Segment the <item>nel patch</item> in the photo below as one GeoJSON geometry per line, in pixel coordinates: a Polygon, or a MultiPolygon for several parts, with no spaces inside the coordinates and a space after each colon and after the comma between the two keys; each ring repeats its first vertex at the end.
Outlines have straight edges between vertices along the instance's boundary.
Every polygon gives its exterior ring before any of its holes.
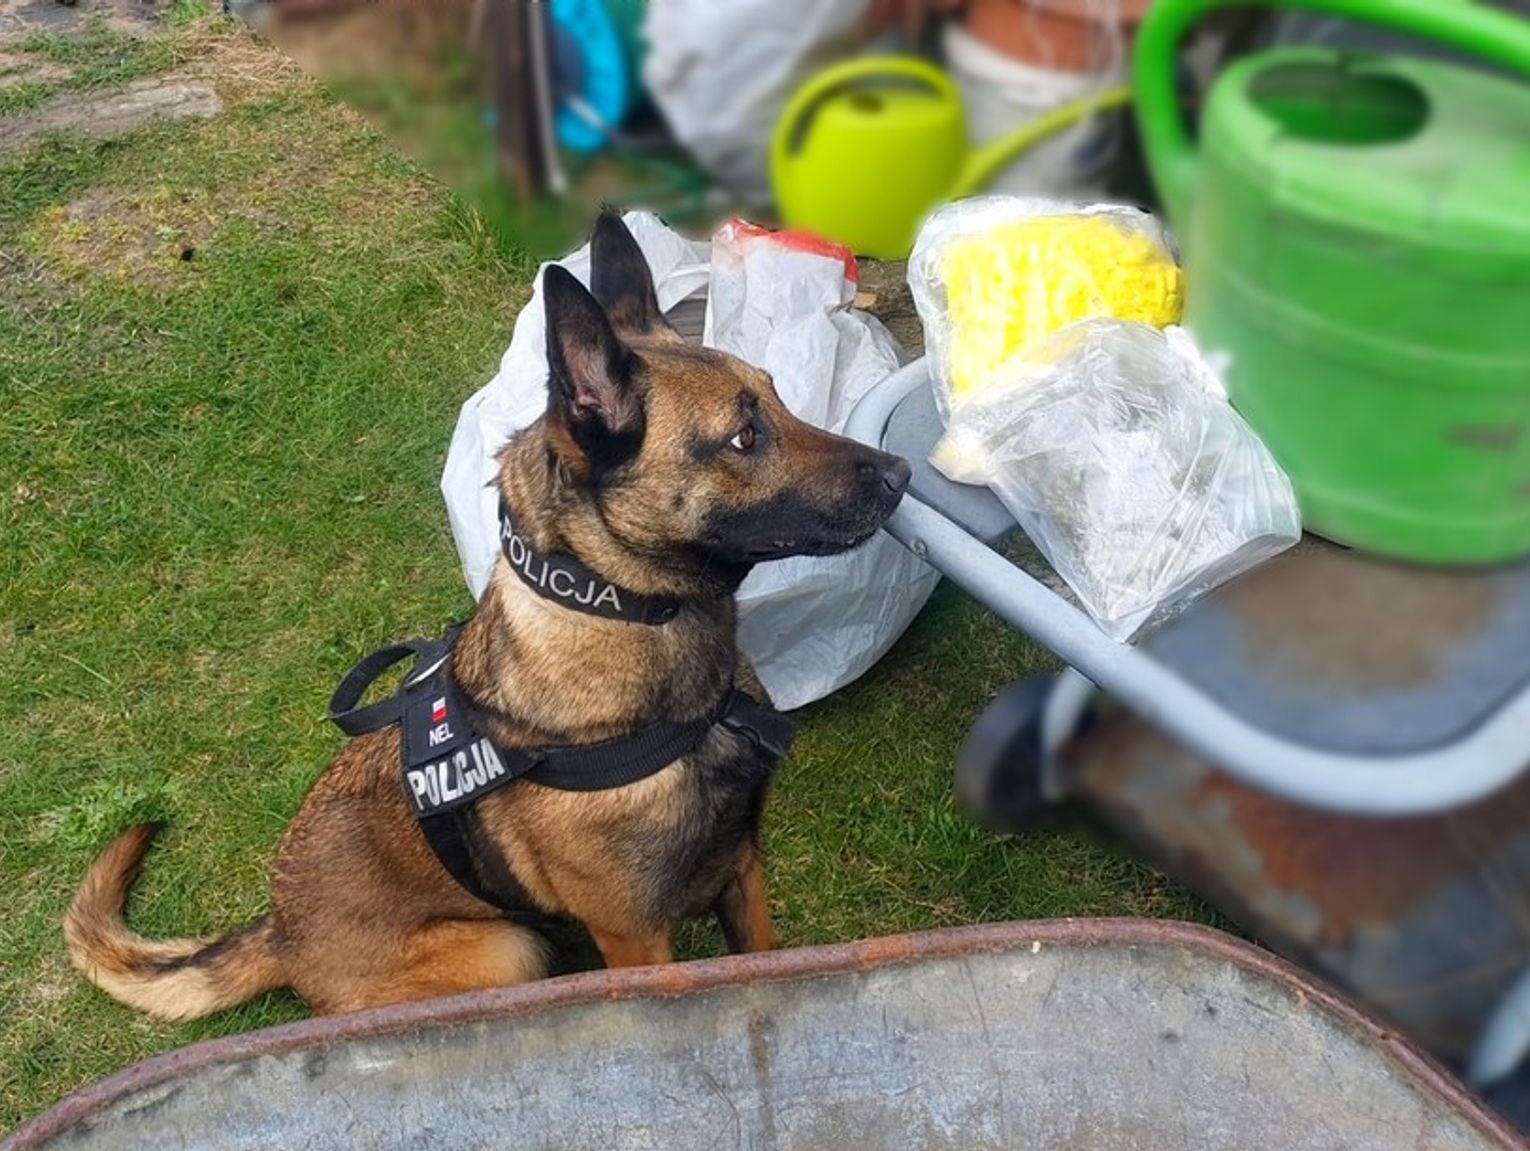
{"type": "Polygon", "coordinates": [[[466,805],[514,777],[489,738],[479,735],[472,729],[447,675],[438,675],[408,702],[403,718],[404,783],[415,816],[421,818],[454,810],[466,805]]]}

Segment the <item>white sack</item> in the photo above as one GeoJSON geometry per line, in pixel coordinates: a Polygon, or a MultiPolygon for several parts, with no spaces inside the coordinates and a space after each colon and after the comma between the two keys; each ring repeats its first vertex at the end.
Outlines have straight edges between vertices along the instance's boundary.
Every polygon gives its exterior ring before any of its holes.
{"type": "Polygon", "coordinates": [[[794,90],[820,68],[855,47],[855,35],[869,5],[866,0],[650,0],[642,33],[647,46],[642,81],[676,137],[714,177],[757,203],[770,202],[768,170],[769,143],[778,117],[794,90]]]}
{"type": "MultiPolygon", "coordinates": [[[[661,309],[666,310],[710,283],[705,341],[771,372],[781,398],[795,413],[835,432],[841,431],[856,401],[900,364],[897,343],[875,318],[843,309],[854,294],[837,260],[721,234],[714,279],[711,245],[685,240],[648,213],[628,213],[626,221],[653,270],[661,309]]],[[[842,557],[800,557],[758,566],[738,589],[740,642],[778,707],[789,710],[821,698],[859,677],[881,657],[917,614],[938,581],[938,574],[883,533],[863,547],[842,557]]],[[[533,297],[520,314],[498,374],[462,406],[441,484],[465,576],[475,598],[482,595],[499,554],[495,455],[513,433],[535,421],[546,409],[545,329],[539,270],[533,297]]],[[[588,284],[588,245],[558,262],[588,284]]]]}

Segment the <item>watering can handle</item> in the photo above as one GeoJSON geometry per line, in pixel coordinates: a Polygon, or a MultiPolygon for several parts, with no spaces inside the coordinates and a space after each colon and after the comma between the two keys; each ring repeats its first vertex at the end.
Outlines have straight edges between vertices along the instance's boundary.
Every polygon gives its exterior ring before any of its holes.
{"type": "Polygon", "coordinates": [[[1530,78],[1530,22],[1469,0],[1157,0],[1141,25],[1133,55],[1133,84],[1138,124],[1151,172],[1176,229],[1185,227],[1196,170],[1196,153],[1177,108],[1174,63],[1181,40],[1207,13],[1226,8],[1278,8],[1316,12],[1414,35],[1466,52],[1530,78]]]}
{"type": "Polygon", "coordinates": [[[785,160],[800,149],[817,111],[828,100],[848,88],[879,81],[921,88],[947,100],[959,102],[960,97],[953,81],[939,68],[921,59],[903,56],[870,56],[851,59],[823,70],[794,93],[778,119],[771,147],[777,161],[785,160]]]}

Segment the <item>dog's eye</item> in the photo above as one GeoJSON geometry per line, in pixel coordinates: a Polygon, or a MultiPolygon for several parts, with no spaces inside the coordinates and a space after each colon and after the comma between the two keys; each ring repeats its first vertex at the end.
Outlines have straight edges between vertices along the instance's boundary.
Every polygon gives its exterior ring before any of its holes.
{"type": "Polygon", "coordinates": [[[757,434],[754,425],[750,424],[746,426],[730,440],[730,445],[739,452],[746,453],[752,450],[756,442],[757,434]]]}

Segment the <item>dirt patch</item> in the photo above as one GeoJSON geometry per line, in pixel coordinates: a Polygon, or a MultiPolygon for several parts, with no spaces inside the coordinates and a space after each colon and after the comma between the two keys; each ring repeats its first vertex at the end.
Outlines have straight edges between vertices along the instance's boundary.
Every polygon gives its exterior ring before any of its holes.
{"type": "Polygon", "coordinates": [[[23,53],[0,51],[0,90],[25,83],[56,84],[66,79],[70,74],[70,70],[60,65],[23,53]]]}
{"type": "Polygon", "coordinates": [[[93,2],[77,3],[78,8],[95,11],[101,14],[108,26],[129,35],[144,37],[152,34],[159,17],[161,9],[169,7],[171,0],[93,0],[93,2]]]}
{"type": "Polygon", "coordinates": [[[907,266],[905,261],[883,262],[862,258],[859,263],[861,291],[874,294],[875,300],[868,309],[885,325],[913,359],[924,354],[924,333],[907,284],[907,266]]]}
{"type": "Polygon", "coordinates": [[[23,237],[56,277],[67,281],[97,274],[162,291],[184,284],[198,245],[210,237],[217,220],[212,195],[204,190],[158,188],[142,190],[95,189],[70,204],[41,211],[23,237]]]}
{"type": "Polygon", "coordinates": [[[18,87],[24,84],[33,84],[53,86],[63,83],[70,75],[69,70],[57,65],[45,63],[30,68],[24,71],[19,70],[6,72],[0,67],[0,90],[18,87]]]}
{"type": "Polygon", "coordinates": [[[188,50],[196,60],[187,70],[187,75],[211,86],[226,107],[233,107],[291,92],[297,87],[308,90],[314,83],[291,58],[261,40],[248,29],[242,27],[234,31],[187,37],[188,50]]]}
{"type": "Polygon", "coordinates": [[[428,181],[403,180],[380,167],[364,120],[344,107],[326,106],[249,125],[235,124],[210,144],[209,166],[223,170],[216,191],[171,181],[100,186],[67,204],[42,209],[22,232],[18,255],[39,266],[40,287],[50,295],[65,293],[88,278],[104,277],[160,293],[192,284],[202,260],[216,256],[222,230],[241,220],[262,232],[273,230],[327,247],[339,255],[383,244],[397,251],[410,243],[430,243],[420,232],[420,210],[433,192],[428,181]]]}
{"type": "Polygon", "coordinates": [[[0,119],[0,152],[19,150],[48,132],[71,130],[97,139],[122,135],[156,119],[209,118],[223,110],[217,95],[208,86],[173,76],[148,77],[109,91],[74,94],[57,97],[27,116],[11,120],[0,119]]]}
{"type": "Polygon", "coordinates": [[[479,43],[479,30],[474,23],[474,6],[465,4],[359,4],[293,13],[273,19],[268,30],[273,41],[308,72],[332,85],[345,80],[393,83],[406,92],[431,93],[442,81],[442,62],[453,53],[474,53],[479,43]]]}
{"type": "Polygon", "coordinates": [[[97,20],[125,35],[142,38],[153,34],[160,9],[168,0],[158,4],[153,0],[80,0],[71,6],[55,0],[0,0],[0,44],[16,42],[33,32],[51,32],[68,35],[82,26],[87,19],[97,20]]]}

